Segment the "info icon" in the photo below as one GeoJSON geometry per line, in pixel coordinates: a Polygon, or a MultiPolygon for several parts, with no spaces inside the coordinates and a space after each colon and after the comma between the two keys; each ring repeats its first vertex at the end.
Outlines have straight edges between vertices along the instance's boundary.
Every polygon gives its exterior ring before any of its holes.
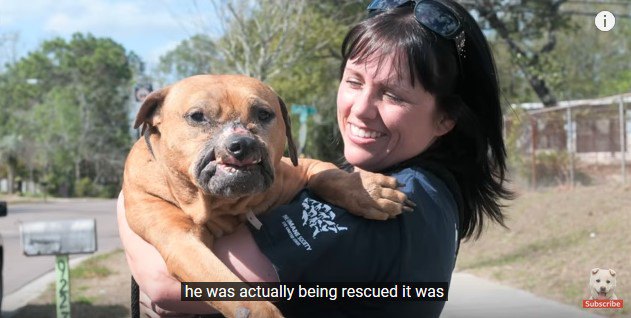
{"type": "Polygon", "coordinates": [[[615,17],[611,12],[607,11],[601,11],[596,15],[595,20],[595,24],[597,28],[601,31],[606,32],[612,30],[615,25],[615,17]]]}

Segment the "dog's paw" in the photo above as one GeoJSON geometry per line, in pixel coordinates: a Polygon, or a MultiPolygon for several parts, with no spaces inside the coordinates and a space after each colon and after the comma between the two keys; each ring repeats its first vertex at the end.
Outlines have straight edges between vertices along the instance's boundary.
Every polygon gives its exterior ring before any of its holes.
{"type": "Polygon", "coordinates": [[[345,209],[353,214],[370,219],[381,220],[392,218],[406,211],[412,211],[416,205],[407,198],[406,194],[399,190],[400,185],[395,178],[381,174],[356,169],[356,172],[350,173],[335,169],[330,169],[318,173],[309,183],[308,187],[327,202],[345,209]]]}
{"type": "Polygon", "coordinates": [[[349,209],[351,213],[357,214],[369,219],[384,220],[394,217],[406,211],[412,211],[416,205],[408,199],[406,194],[399,190],[400,185],[396,178],[377,173],[360,170],[354,173],[359,175],[362,187],[361,189],[353,189],[354,194],[353,197],[356,198],[359,206],[356,211],[349,209]]]}

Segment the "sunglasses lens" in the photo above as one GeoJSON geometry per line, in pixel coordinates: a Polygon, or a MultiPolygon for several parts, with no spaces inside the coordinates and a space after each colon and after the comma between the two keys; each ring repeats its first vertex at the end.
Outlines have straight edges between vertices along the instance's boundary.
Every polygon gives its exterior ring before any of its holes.
{"type": "Polygon", "coordinates": [[[455,37],[460,29],[460,24],[456,17],[449,11],[449,9],[433,1],[422,1],[417,4],[415,8],[415,15],[417,20],[426,27],[446,38],[450,39],[455,37]]]}
{"type": "Polygon", "coordinates": [[[377,11],[383,11],[394,8],[403,6],[408,4],[412,4],[413,2],[414,1],[406,0],[375,0],[371,2],[367,8],[368,12],[371,13],[377,11]]]}

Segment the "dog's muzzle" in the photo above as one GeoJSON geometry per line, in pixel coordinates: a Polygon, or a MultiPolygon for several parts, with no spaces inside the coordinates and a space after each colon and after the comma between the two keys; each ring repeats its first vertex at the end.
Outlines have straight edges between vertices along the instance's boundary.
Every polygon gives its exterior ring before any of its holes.
{"type": "Polygon", "coordinates": [[[194,167],[196,181],[199,187],[207,194],[224,197],[233,198],[254,194],[267,190],[274,181],[274,172],[266,146],[263,142],[257,140],[254,136],[240,133],[224,134],[219,140],[211,140],[194,167]]]}

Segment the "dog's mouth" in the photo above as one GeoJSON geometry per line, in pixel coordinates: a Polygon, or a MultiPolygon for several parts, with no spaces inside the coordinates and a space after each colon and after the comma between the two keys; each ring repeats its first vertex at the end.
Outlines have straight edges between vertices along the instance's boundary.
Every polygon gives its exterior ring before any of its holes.
{"type": "Polygon", "coordinates": [[[198,161],[195,168],[195,176],[199,187],[207,194],[225,197],[237,197],[254,194],[265,190],[274,182],[274,171],[270,163],[268,156],[265,152],[260,151],[240,160],[224,152],[218,153],[215,149],[211,149],[207,154],[198,161]]]}
{"type": "Polygon", "coordinates": [[[262,159],[260,155],[258,157],[245,159],[246,160],[240,160],[228,155],[221,158],[217,158],[215,161],[217,168],[222,170],[230,174],[235,174],[241,172],[245,172],[252,171],[255,169],[260,168],[260,164],[262,163],[262,159]]]}

